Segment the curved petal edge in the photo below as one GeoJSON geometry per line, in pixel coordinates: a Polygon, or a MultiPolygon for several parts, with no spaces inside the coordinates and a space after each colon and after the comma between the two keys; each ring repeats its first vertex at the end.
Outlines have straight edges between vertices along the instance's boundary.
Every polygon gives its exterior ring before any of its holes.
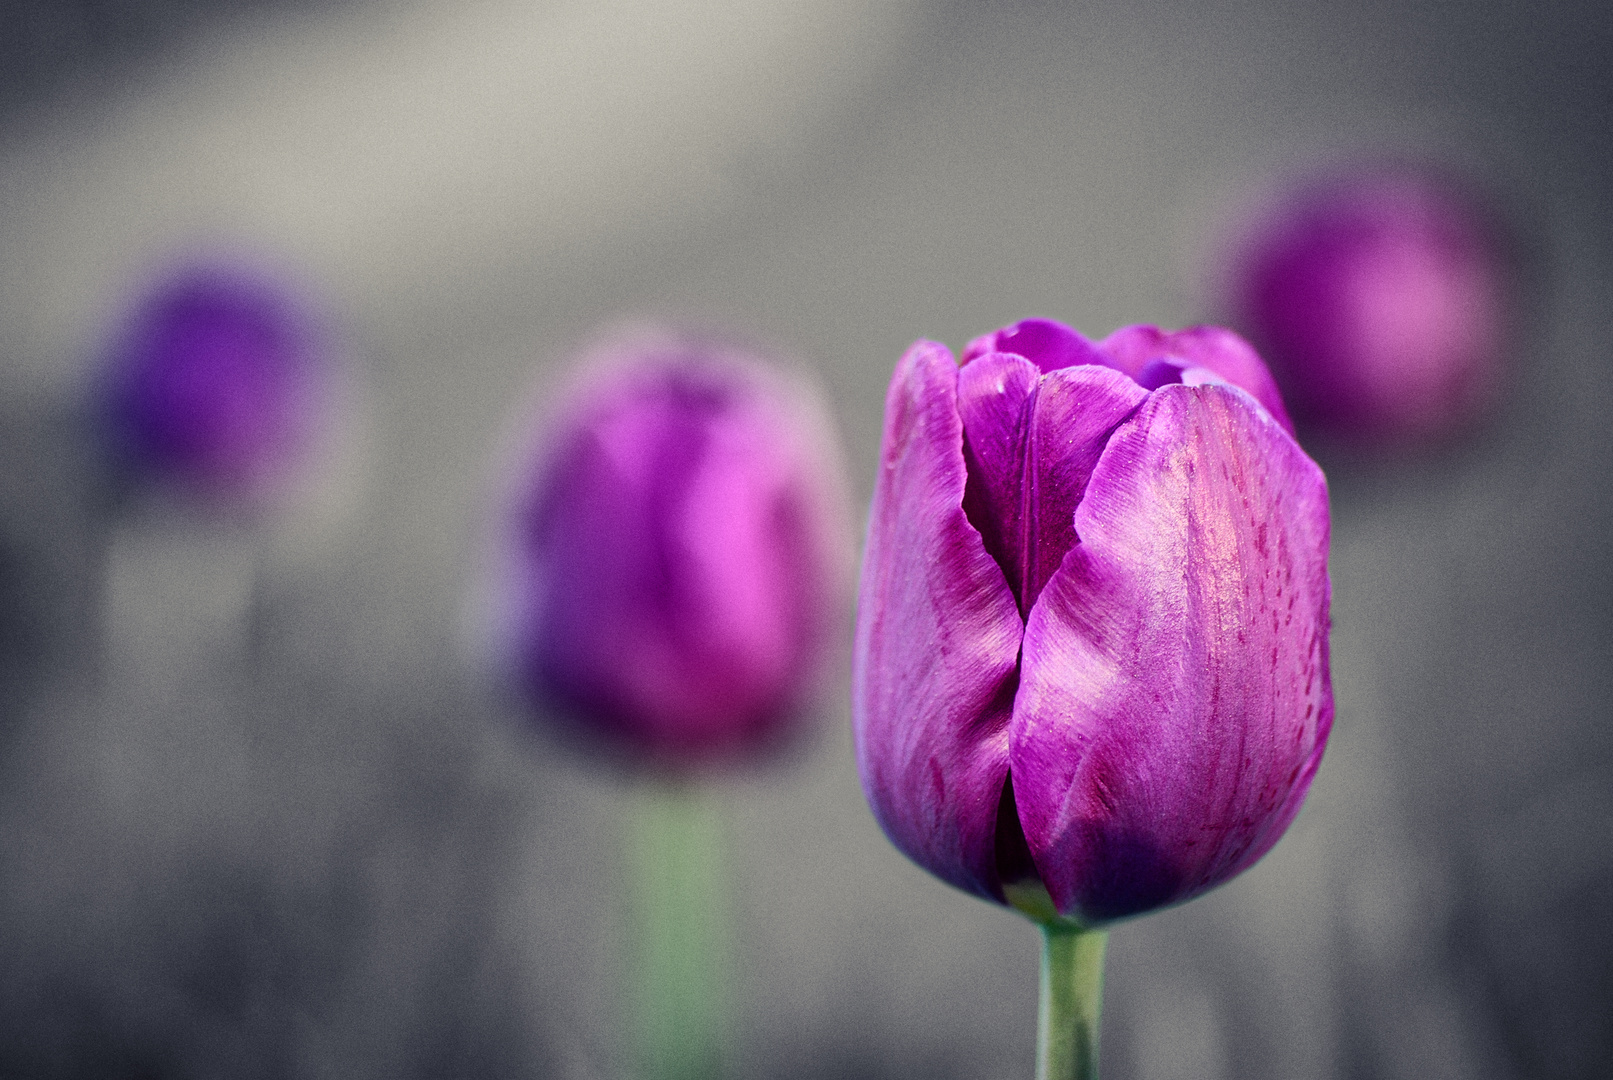
{"type": "Polygon", "coordinates": [[[853,721],[859,770],[869,804],[888,837],[910,858],[946,881],[989,899],[1002,900],[995,867],[994,833],[999,797],[1008,770],[1008,732],[1023,625],[1006,579],[963,510],[966,475],[958,400],[958,368],[944,345],[920,341],[898,364],[887,398],[880,472],[876,482],[860,586],[853,670],[853,721]]]}

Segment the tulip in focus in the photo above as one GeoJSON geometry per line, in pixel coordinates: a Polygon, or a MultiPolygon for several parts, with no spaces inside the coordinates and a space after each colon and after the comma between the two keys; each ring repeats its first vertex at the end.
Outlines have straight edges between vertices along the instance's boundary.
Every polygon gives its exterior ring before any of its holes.
{"type": "Polygon", "coordinates": [[[838,465],[824,412],[807,393],[741,350],[718,342],[654,333],[610,344],[584,364],[584,375],[535,454],[536,464],[515,503],[511,543],[514,660],[530,690],[595,736],[652,770],[675,770],[743,757],[787,738],[815,684],[826,644],[838,621],[848,555],[838,465]]]}
{"type": "Polygon", "coordinates": [[[278,491],[305,462],[318,435],[329,376],[327,346],[317,325],[291,289],[274,277],[235,263],[212,262],[187,265],[159,282],[143,297],[114,347],[103,403],[111,443],[125,465],[148,480],[203,496],[252,499],[278,491]]]}
{"type": "Polygon", "coordinates": [[[1248,868],[1275,844],[1299,809],[1320,760],[1333,716],[1328,664],[1328,501],[1322,473],[1295,443],[1283,404],[1260,357],[1237,335],[1211,326],[1171,333],[1130,326],[1095,344],[1058,323],[1033,319],[974,341],[957,364],[944,346],[920,340],[899,363],[887,397],[884,439],[862,575],[853,670],[853,710],[859,769],[872,811],[896,847],[940,878],[990,901],[1014,905],[1045,928],[1042,1076],[1093,1076],[1104,925],[1194,897],[1248,868]]]}
{"type": "Polygon", "coordinates": [[[1340,171],[1313,181],[1263,209],[1239,254],[1229,260],[1227,290],[1236,321],[1270,360],[1287,399],[1302,422],[1359,444],[1425,441],[1454,433],[1492,404],[1502,383],[1509,339],[1510,273],[1499,222],[1473,194],[1452,179],[1430,170],[1401,165],[1340,171]]]}

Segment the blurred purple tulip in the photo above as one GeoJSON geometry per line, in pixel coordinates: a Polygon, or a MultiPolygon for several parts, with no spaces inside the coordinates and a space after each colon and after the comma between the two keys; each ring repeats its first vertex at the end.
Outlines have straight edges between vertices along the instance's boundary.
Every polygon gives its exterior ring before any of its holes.
{"type": "Polygon", "coordinates": [[[1322,755],[1333,713],[1328,666],[1327,496],[1322,472],[1297,446],[1271,378],[1253,349],[1231,332],[1206,326],[1173,333],[1132,326],[1095,345],[1058,323],[1033,319],[972,342],[958,366],[945,346],[920,340],[898,364],[887,398],[884,440],[862,575],[853,674],[854,722],[863,788],[886,834],[913,860],[959,888],[1031,910],[1050,901],[1058,916],[1091,926],[1188,899],[1246,869],[1276,842],[1298,810],[1322,755]]]}
{"type": "Polygon", "coordinates": [[[830,638],[840,624],[850,558],[840,464],[825,414],[816,399],[745,351],[722,342],[656,331],[616,340],[583,364],[583,376],[525,466],[515,501],[505,633],[516,654],[512,659],[529,689],[586,732],[652,769],[673,771],[742,757],[784,740],[801,718],[830,638]]]}
{"type": "Polygon", "coordinates": [[[254,498],[281,486],[304,460],[316,435],[327,360],[325,344],[307,310],[283,281],[240,264],[214,262],[187,265],[158,282],[142,299],[113,351],[106,389],[106,413],[112,443],[127,465],[151,479],[209,496],[254,498]]]}
{"type": "Polygon", "coordinates": [[[1498,219],[1470,191],[1451,178],[1425,168],[1386,165],[1336,172],[1313,180],[1261,209],[1241,251],[1229,259],[1227,291],[1236,322],[1270,360],[1287,398],[1302,422],[1358,443],[1422,441],[1448,435],[1474,419],[1494,400],[1502,382],[1509,330],[1510,268],[1498,219]]]}

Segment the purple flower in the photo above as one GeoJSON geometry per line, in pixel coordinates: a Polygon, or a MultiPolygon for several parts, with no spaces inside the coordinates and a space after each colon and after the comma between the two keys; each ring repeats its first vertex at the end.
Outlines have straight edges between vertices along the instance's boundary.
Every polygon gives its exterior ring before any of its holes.
{"type": "Polygon", "coordinates": [[[840,465],[824,414],[815,399],[742,350],[720,342],[656,331],[614,341],[583,364],[581,378],[520,473],[509,544],[504,638],[527,688],[587,733],[651,768],[674,769],[734,759],[781,741],[800,719],[828,641],[841,622],[849,555],[840,465]]]}
{"type": "Polygon", "coordinates": [[[126,463],[150,478],[209,496],[257,496],[283,482],[303,459],[315,437],[326,358],[315,325],[287,287],[273,278],[238,265],[217,263],[186,266],[160,282],[142,300],[114,348],[106,390],[105,406],[112,442],[126,463]]]}
{"type": "Polygon", "coordinates": [[[1406,166],[1378,166],[1335,173],[1311,181],[1264,209],[1240,253],[1229,260],[1229,298],[1237,323],[1270,359],[1287,397],[1301,420],[1357,442],[1416,441],[1447,435],[1478,415],[1497,396],[1508,345],[1509,269],[1497,220],[1460,184],[1433,171],[1406,166]]]}
{"type": "Polygon", "coordinates": [[[992,899],[1093,925],[1189,899],[1247,868],[1276,842],[1298,810],[1323,751],[1333,715],[1328,665],[1327,497],[1322,472],[1295,444],[1281,403],[1259,357],[1237,335],[1211,326],[1167,334],[1151,327],[1127,327],[1096,345],[1056,322],[1031,320],[976,340],[957,366],[945,346],[920,340],[899,363],[887,397],[884,440],[862,575],[853,670],[854,723],[863,788],[887,836],[912,859],[949,883],[992,899]]]}

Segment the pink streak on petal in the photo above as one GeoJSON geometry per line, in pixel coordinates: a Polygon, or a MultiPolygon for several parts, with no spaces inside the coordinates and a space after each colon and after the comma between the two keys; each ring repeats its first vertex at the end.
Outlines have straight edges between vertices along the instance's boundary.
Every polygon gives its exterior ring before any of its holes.
{"type": "Polygon", "coordinates": [[[1023,674],[1011,724],[1012,770],[1024,834],[1051,895],[1063,913],[1098,923],[1186,900],[1246,869],[1277,841],[1297,811],[1320,759],[1333,718],[1328,666],[1327,496],[1321,472],[1267,413],[1236,388],[1164,386],[1111,439],[1074,517],[1081,537],[1031,613],[1024,641],[1023,674]]]}

